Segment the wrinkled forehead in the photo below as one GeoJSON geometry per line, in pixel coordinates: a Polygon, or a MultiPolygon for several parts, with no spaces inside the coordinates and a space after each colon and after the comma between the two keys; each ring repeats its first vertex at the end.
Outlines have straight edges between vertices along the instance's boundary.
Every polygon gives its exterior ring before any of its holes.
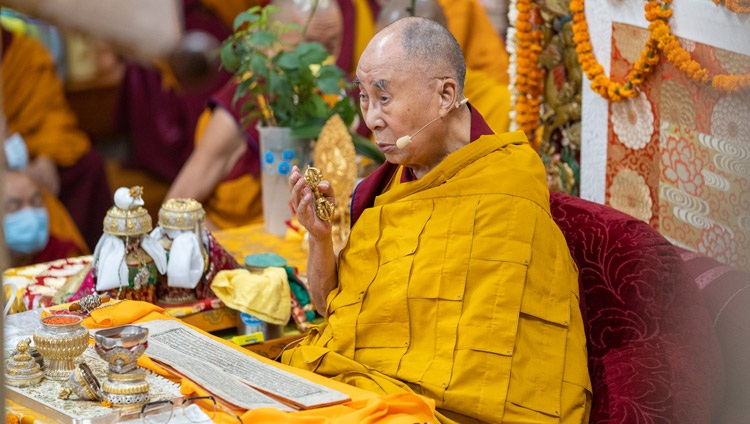
{"type": "Polygon", "coordinates": [[[38,187],[28,175],[19,172],[9,171],[3,176],[4,184],[4,190],[5,202],[12,201],[28,201],[41,194],[38,187]]]}
{"type": "Polygon", "coordinates": [[[395,34],[388,35],[378,34],[368,45],[359,60],[356,75],[360,82],[371,84],[382,79],[392,84],[399,84],[412,78],[417,76],[417,68],[415,60],[406,55],[401,45],[400,38],[395,34]]]}

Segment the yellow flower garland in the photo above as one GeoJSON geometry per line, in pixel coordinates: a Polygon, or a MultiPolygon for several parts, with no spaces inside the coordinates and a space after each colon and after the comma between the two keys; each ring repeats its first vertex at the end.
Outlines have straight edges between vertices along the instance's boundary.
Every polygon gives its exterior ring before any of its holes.
{"type": "Polygon", "coordinates": [[[517,67],[515,86],[518,95],[518,99],[515,106],[516,114],[516,121],[520,129],[525,132],[530,141],[535,140],[535,132],[539,125],[540,114],[539,113],[542,101],[544,72],[539,68],[539,58],[541,54],[543,35],[542,31],[534,26],[532,22],[532,13],[538,13],[531,0],[518,0],[517,4],[518,16],[516,21],[517,55],[516,63],[517,67]]]}
{"type": "MultiPolygon", "coordinates": [[[[654,70],[662,52],[673,65],[693,79],[699,82],[709,84],[718,91],[724,93],[735,93],[750,88],[750,73],[740,75],[722,74],[712,75],[685,51],[671,31],[668,21],[672,14],[670,7],[672,0],[648,0],[644,7],[646,19],[650,22],[649,27],[650,36],[639,58],[628,73],[625,83],[613,82],[604,73],[603,68],[594,56],[586,21],[584,0],[572,0],[570,6],[573,16],[574,40],[579,61],[584,72],[591,81],[591,87],[594,91],[613,102],[637,96],[636,88],[641,84],[646,76],[654,70]]],[[[725,6],[735,11],[750,10],[749,0],[726,1],[725,6]]]]}
{"type": "MultiPolygon", "coordinates": [[[[596,60],[590,40],[585,14],[585,5],[584,0],[572,0],[569,7],[573,13],[573,22],[574,40],[579,62],[584,72],[591,82],[591,89],[613,102],[619,102],[626,98],[632,98],[637,96],[636,88],[643,82],[646,76],[652,72],[659,61],[658,47],[657,42],[654,38],[650,37],[640,55],[627,75],[625,83],[611,81],[605,74],[602,65],[596,60]]],[[[665,22],[671,15],[671,9],[666,8],[662,10],[660,6],[653,0],[649,0],[645,5],[646,17],[651,22],[665,22]]]]}
{"type": "MultiPolygon", "coordinates": [[[[671,29],[666,22],[656,20],[649,27],[651,38],[657,40],[659,48],[670,62],[681,71],[685,73],[691,78],[701,83],[709,84],[718,91],[724,93],[733,93],[748,89],[750,88],[750,73],[740,75],[724,74],[710,75],[707,69],[703,67],[696,61],[692,57],[679,43],[676,37],[671,33],[671,29]]],[[[671,0],[662,3],[662,8],[668,7],[671,0]]]]}

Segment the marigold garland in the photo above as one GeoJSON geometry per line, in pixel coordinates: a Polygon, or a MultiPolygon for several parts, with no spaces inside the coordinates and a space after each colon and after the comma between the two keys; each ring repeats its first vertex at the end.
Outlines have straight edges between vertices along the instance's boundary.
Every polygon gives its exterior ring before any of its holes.
{"type": "MultiPolygon", "coordinates": [[[[740,75],[724,74],[710,75],[709,71],[692,58],[692,57],[679,43],[676,37],[671,33],[671,29],[667,23],[660,20],[655,20],[649,26],[651,38],[657,41],[658,47],[664,54],[668,61],[691,78],[701,83],[709,84],[718,91],[724,93],[733,93],[750,88],[750,73],[740,75]]],[[[668,8],[668,4],[672,0],[661,3],[661,8],[668,8]]]]}
{"type": "MultiPolygon", "coordinates": [[[[659,61],[658,44],[654,37],[650,37],[640,55],[627,75],[624,83],[611,81],[604,73],[604,69],[594,56],[585,15],[585,0],[572,0],[569,7],[573,13],[573,25],[574,39],[579,62],[584,72],[591,82],[591,89],[613,102],[619,102],[626,98],[632,98],[638,95],[636,88],[643,83],[645,77],[654,70],[659,61]]],[[[666,25],[666,21],[671,17],[672,11],[667,7],[663,7],[654,0],[649,0],[644,7],[647,19],[651,22],[660,22],[666,25]]],[[[672,2],[667,0],[666,5],[672,2]]]]}
{"type": "Polygon", "coordinates": [[[543,34],[541,30],[532,23],[532,14],[539,14],[532,0],[518,0],[516,5],[518,13],[516,21],[517,56],[516,63],[517,68],[515,86],[518,96],[515,108],[518,127],[525,132],[529,140],[535,140],[535,132],[539,125],[540,115],[540,109],[542,101],[544,73],[538,64],[542,49],[543,34]]]}

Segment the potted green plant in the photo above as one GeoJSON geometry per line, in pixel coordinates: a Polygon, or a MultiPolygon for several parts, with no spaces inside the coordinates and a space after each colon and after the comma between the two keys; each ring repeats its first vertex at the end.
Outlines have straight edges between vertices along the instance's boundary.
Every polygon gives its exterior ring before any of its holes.
{"type": "MultiPolygon", "coordinates": [[[[316,139],[326,121],[336,113],[349,127],[357,114],[353,98],[346,93],[352,87],[346,80],[344,72],[330,60],[330,55],[319,42],[303,42],[293,45],[284,42],[282,36],[289,31],[299,31],[303,39],[307,28],[273,19],[274,6],[261,7],[257,6],[237,15],[234,22],[234,32],[221,45],[221,64],[240,80],[233,101],[242,99],[243,125],[250,125],[257,120],[260,137],[263,186],[264,219],[275,217],[277,223],[273,229],[266,222],[266,230],[281,235],[285,231],[284,220],[290,217],[286,184],[286,173],[293,163],[303,166],[310,161],[310,141],[316,139]]],[[[381,163],[385,158],[369,140],[352,133],[356,152],[381,163]]],[[[315,12],[317,5],[315,0],[307,23],[315,12]]]]}

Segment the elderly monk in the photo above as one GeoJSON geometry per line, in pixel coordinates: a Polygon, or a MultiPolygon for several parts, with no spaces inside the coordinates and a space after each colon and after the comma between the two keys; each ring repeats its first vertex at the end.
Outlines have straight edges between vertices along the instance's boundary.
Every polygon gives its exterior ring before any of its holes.
{"type": "MultiPolygon", "coordinates": [[[[233,79],[217,92],[198,123],[196,147],[167,193],[166,198],[186,197],[195,199],[203,204],[206,214],[206,226],[211,230],[232,228],[262,222],[262,208],[260,179],[259,136],[254,122],[243,128],[241,121],[242,101],[233,104],[232,100],[236,89],[236,84],[233,79]]],[[[319,4],[305,34],[305,40],[320,42],[333,56],[341,50],[342,15],[337,2],[327,1],[319,4]]],[[[277,12],[272,17],[286,23],[293,23],[303,27],[309,15],[311,2],[307,2],[308,8],[303,7],[293,0],[274,0],[271,4],[277,7],[277,12]]],[[[298,42],[300,34],[295,31],[285,34],[290,44],[298,42]]]]}
{"type": "Polygon", "coordinates": [[[51,222],[59,220],[71,220],[64,209],[58,211],[62,216],[51,214],[45,204],[41,189],[28,174],[20,171],[6,170],[3,174],[4,198],[4,212],[3,221],[4,241],[10,253],[10,263],[12,267],[17,267],[64,258],[78,256],[86,253],[77,245],[76,241],[62,237],[51,230],[51,222]]]}
{"type": "MultiPolygon", "coordinates": [[[[351,235],[338,255],[334,254],[330,223],[315,216],[316,198],[296,167],[290,175],[291,198],[301,224],[309,230],[308,279],[315,305],[326,317],[325,323],[313,328],[298,346],[284,354],[283,362],[376,392],[412,391],[435,400],[441,422],[586,423],[591,399],[585,336],[579,304],[577,270],[564,238],[551,217],[543,164],[521,132],[494,134],[474,107],[466,103],[463,91],[465,64],[461,49],[449,32],[434,21],[410,16],[387,27],[374,37],[360,59],[357,72],[362,114],[387,162],[359,185],[353,197],[351,235]]],[[[330,202],[334,197],[329,183],[323,182],[316,187],[330,202]]]]}
{"type": "Polygon", "coordinates": [[[103,160],[92,147],[87,135],[78,128],[77,119],[67,103],[62,82],[56,73],[54,62],[45,47],[38,40],[19,34],[13,34],[2,28],[2,83],[3,113],[7,121],[8,134],[18,133],[25,143],[29,158],[28,171],[37,183],[61,200],[89,245],[93,247],[101,233],[101,224],[108,207],[110,192],[103,160]]]}
{"type": "MultiPolygon", "coordinates": [[[[472,104],[482,115],[494,132],[507,132],[510,124],[510,94],[507,83],[501,84],[497,79],[483,71],[471,68],[471,64],[467,63],[464,91],[464,95],[471,100],[472,104]]],[[[376,22],[376,30],[380,30],[384,27],[398,20],[408,16],[416,16],[431,19],[451,30],[441,6],[436,0],[415,0],[414,5],[414,10],[411,10],[413,0],[391,0],[381,9],[376,22]]]]}

